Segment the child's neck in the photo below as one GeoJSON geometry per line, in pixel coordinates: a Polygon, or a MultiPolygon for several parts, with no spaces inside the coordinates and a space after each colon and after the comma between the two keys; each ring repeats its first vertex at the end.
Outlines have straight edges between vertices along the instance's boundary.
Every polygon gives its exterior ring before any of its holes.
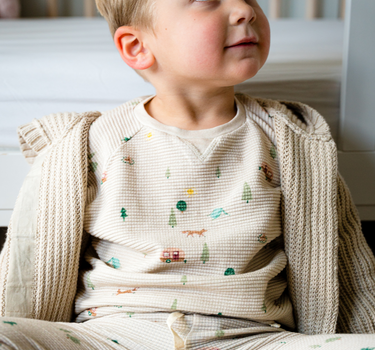
{"type": "Polygon", "coordinates": [[[148,114],[156,120],[163,124],[176,127],[187,130],[199,130],[212,128],[226,123],[233,119],[237,112],[234,97],[234,89],[232,87],[215,94],[205,95],[193,93],[189,95],[176,93],[164,94],[157,93],[155,97],[145,104],[145,108],[148,114]]]}

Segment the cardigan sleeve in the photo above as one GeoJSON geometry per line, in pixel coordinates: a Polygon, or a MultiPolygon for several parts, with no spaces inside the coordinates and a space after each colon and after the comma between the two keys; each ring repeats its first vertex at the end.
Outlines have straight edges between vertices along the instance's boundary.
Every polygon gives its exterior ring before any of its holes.
{"type": "Polygon", "coordinates": [[[46,132],[42,124],[38,119],[34,119],[32,122],[19,126],[17,130],[18,137],[19,139],[20,149],[27,162],[30,164],[34,163],[35,158],[38,154],[43,148],[51,143],[51,141],[46,132]]]}
{"type": "Polygon", "coordinates": [[[338,187],[337,198],[339,239],[338,265],[339,291],[339,311],[336,330],[337,333],[375,333],[375,258],[363,234],[359,215],[354,203],[349,189],[342,176],[338,173],[337,183],[338,187]]]}

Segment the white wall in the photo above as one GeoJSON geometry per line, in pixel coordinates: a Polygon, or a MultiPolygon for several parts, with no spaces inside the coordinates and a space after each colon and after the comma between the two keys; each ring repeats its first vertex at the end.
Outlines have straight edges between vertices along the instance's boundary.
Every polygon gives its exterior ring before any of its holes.
{"type": "MultiPolygon", "coordinates": [[[[21,0],[21,17],[42,17],[46,16],[47,10],[47,0],[21,0]]],[[[305,18],[305,0],[281,0],[282,17],[286,17],[305,18]]],[[[83,0],[59,0],[59,16],[83,16],[83,0]]],[[[339,14],[339,0],[319,0],[319,16],[326,18],[337,18],[339,14]]],[[[268,6],[269,0],[257,0],[267,14],[268,12],[268,6]]]]}

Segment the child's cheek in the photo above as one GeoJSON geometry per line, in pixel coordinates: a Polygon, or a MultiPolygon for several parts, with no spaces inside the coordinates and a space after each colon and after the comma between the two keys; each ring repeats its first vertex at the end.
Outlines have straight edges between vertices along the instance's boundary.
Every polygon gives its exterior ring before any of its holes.
{"type": "Polygon", "coordinates": [[[214,65],[220,63],[223,55],[225,38],[221,35],[215,24],[206,23],[205,25],[197,26],[189,31],[186,42],[186,44],[183,49],[184,51],[184,56],[189,58],[190,65],[193,63],[196,69],[212,69],[214,65]]]}

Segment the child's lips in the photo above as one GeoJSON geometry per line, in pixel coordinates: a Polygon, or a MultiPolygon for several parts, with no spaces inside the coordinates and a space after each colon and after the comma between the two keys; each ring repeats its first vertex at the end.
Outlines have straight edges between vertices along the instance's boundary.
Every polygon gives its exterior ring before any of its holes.
{"type": "Polygon", "coordinates": [[[248,48],[253,47],[257,45],[257,43],[251,42],[249,43],[243,43],[227,47],[225,48],[248,48]]]}

